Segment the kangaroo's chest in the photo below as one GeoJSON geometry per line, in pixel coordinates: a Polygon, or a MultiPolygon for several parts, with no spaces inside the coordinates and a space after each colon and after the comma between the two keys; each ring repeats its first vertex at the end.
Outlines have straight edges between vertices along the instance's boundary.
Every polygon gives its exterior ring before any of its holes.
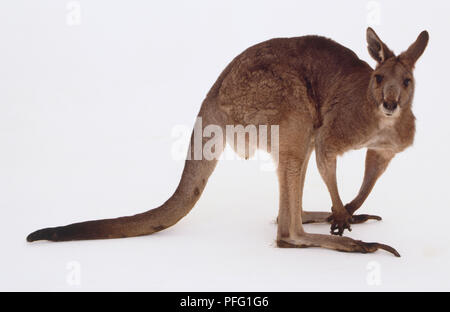
{"type": "Polygon", "coordinates": [[[401,143],[398,136],[394,131],[385,129],[387,130],[382,130],[377,132],[368,140],[364,143],[364,147],[375,149],[380,149],[396,151],[400,150],[401,143]]]}
{"type": "Polygon", "coordinates": [[[409,134],[405,136],[405,133],[400,133],[395,125],[395,122],[389,120],[387,121],[380,122],[379,126],[372,134],[362,145],[367,148],[374,149],[378,149],[389,150],[397,153],[401,151],[412,143],[412,141],[414,134],[414,130],[409,134]]]}

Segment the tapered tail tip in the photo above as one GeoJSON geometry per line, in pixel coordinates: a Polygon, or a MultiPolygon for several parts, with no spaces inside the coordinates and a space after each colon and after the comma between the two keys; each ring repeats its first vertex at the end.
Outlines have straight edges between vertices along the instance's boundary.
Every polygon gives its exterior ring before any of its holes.
{"type": "Polygon", "coordinates": [[[393,253],[396,257],[401,257],[401,256],[395,249],[393,253]]]}
{"type": "Polygon", "coordinates": [[[42,240],[48,240],[52,241],[56,240],[56,230],[55,232],[53,228],[44,228],[46,229],[41,229],[31,233],[26,237],[27,242],[32,242],[42,240]]]}

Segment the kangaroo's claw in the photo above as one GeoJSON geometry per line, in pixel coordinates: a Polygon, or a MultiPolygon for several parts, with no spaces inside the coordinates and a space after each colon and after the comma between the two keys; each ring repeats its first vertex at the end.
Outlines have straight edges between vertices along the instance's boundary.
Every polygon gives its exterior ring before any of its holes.
{"type": "Polygon", "coordinates": [[[368,252],[373,252],[379,249],[382,249],[391,253],[397,257],[400,257],[400,254],[392,247],[388,245],[379,243],[367,243],[359,241],[363,244],[363,249],[364,247],[367,251],[368,252]]]}
{"type": "Polygon", "coordinates": [[[328,220],[331,224],[331,228],[330,233],[333,235],[337,235],[342,236],[346,228],[348,231],[352,231],[351,226],[351,218],[353,218],[349,215],[341,215],[335,216],[333,213],[328,219],[328,220]]]}

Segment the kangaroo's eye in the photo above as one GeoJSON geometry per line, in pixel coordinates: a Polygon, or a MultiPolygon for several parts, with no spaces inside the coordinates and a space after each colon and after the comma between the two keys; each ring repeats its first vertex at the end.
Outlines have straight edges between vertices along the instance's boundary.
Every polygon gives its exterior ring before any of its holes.
{"type": "Polygon", "coordinates": [[[408,87],[411,81],[411,79],[405,79],[403,83],[405,87],[408,87]]]}
{"type": "Polygon", "coordinates": [[[376,82],[378,83],[378,84],[382,82],[383,78],[383,76],[381,75],[375,75],[376,82]]]}

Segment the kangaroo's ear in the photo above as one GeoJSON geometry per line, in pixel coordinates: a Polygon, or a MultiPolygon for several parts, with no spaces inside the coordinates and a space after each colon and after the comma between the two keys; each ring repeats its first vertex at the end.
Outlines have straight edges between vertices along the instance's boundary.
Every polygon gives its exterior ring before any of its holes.
{"type": "Polygon", "coordinates": [[[375,32],[370,26],[367,30],[367,38],[368,48],[369,54],[379,63],[377,64],[382,64],[384,61],[393,56],[394,56],[394,53],[383,43],[375,32]]]}
{"type": "Polygon", "coordinates": [[[429,35],[427,31],[422,31],[416,40],[406,51],[402,53],[399,57],[403,62],[407,64],[413,68],[415,64],[418,59],[423,53],[428,43],[429,37],[429,35]]]}

